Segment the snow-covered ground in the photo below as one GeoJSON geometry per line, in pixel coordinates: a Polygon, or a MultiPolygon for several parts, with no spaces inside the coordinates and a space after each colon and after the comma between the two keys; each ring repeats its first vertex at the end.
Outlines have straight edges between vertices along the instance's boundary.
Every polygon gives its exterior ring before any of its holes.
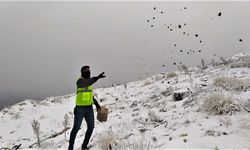
{"type": "MultiPolygon", "coordinates": [[[[100,104],[107,107],[109,111],[108,121],[103,123],[95,120],[95,128],[90,143],[93,149],[104,149],[107,145],[113,149],[124,149],[128,148],[135,149],[139,148],[144,149],[191,148],[214,148],[218,149],[225,148],[250,149],[250,76],[250,68],[245,66],[232,68],[231,65],[243,61],[249,62],[250,55],[246,54],[239,54],[228,60],[228,64],[207,65],[207,68],[191,67],[188,69],[192,79],[190,79],[189,75],[181,71],[177,71],[171,76],[166,73],[161,73],[148,78],[144,80],[127,83],[108,88],[100,88],[95,90],[96,96],[100,104]],[[206,110],[206,106],[204,106],[204,101],[214,93],[230,96],[233,103],[236,109],[231,109],[227,112],[222,114],[215,114],[206,110]],[[238,90],[216,85],[214,82],[217,77],[236,79],[243,81],[245,87],[238,90]],[[183,94],[183,99],[175,102],[173,98],[174,93],[183,94]]],[[[48,98],[42,101],[30,100],[26,100],[4,109],[0,113],[0,148],[6,147],[11,148],[16,145],[22,144],[19,148],[30,148],[37,149],[36,140],[31,125],[34,118],[40,123],[41,137],[41,148],[60,149],[67,149],[69,136],[73,123],[73,111],[75,103],[75,94],[63,96],[48,98]],[[66,131],[66,140],[63,133],[56,136],[52,136],[64,130],[63,123],[65,113],[68,114],[70,119],[70,129],[66,131]]],[[[80,148],[86,131],[86,124],[84,120],[82,126],[77,136],[75,144],[75,148],[80,148]]],[[[234,84],[232,86],[240,86],[234,84]]]]}

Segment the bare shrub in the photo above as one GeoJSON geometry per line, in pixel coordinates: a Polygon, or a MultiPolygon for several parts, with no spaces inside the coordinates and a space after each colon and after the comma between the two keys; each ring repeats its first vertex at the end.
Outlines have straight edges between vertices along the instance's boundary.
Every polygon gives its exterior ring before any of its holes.
{"type": "Polygon", "coordinates": [[[240,111],[240,109],[239,105],[235,104],[232,99],[232,97],[229,97],[219,93],[213,93],[206,97],[203,106],[204,110],[211,114],[218,115],[229,114],[231,115],[238,111],[240,111]]]}
{"type": "Polygon", "coordinates": [[[178,66],[178,69],[181,73],[181,70],[180,66],[178,66]]]}
{"type": "Polygon", "coordinates": [[[167,78],[177,77],[176,76],[178,75],[174,72],[171,72],[167,74],[167,78]]]}
{"type": "Polygon", "coordinates": [[[117,138],[112,130],[109,130],[107,131],[102,134],[101,135],[99,138],[99,142],[101,149],[108,150],[108,149],[112,149],[116,146],[118,142],[117,143],[117,138]]]}
{"type": "Polygon", "coordinates": [[[124,142],[118,144],[115,148],[115,149],[120,150],[148,150],[155,149],[150,142],[151,141],[146,140],[143,138],[141,138],[141,139],[124,142]]]}
{"type": "Polygon", "coordinates": [[[191,82],[192,80],[190,72],[186,66],[187,65],[181,65],[182,70],[187,74],[189,75],[191,82]]]}
{"type": "Polygon", "coordinates": [[[62,104],[63,97],[61,96],[57,96],[59,97],[52,97],[54,98],[50,101],[53,103],[57,103],[62,104]]]}
{"type": "Polygon", "coordinates": [[[20,114],[19,113],[15,113],[12,117],[12,119],[16,119],[20,118],[20,114]]]}
{"type": "Polygon", "coordinates": [[[39,148],[41,146],[41,142],[40,138],[41,134],[40,128],[40,124],[37,120],[33,119],[32,124],[32,128],[35,136],[37,140],[37,144],[39,148]]]}
{"type": "Polygon", "coordinates": [[[127,83],[124,83],[124,88],[127,89],[127,83]]]}
{"type": "MultiPolygon", "coordinates": [[[[149,150],[153,148],[155,148],[151,145],[150,141],[147,140],[143,137],[134,139],[126,140],[123,137],[122,139],[117,137],[111,129],[100,136],[99,139],[100,149],[107,150],[129,150],[149,150]]],[[[131,135],[133,134],[129,134],[129,136],[131,135]]]]}
{"type": "Polygon", "coordinates": [[[144,86],[150,85],[151,83],[151,82],[147,80],[144,82],[144,86]]]}
{"type": "Polygon", "coordinates": [[[150,110],[148,113],[149,119],[154,122],[157,122],[159,120],[155,113],[155,112],[150,110]]]}
{"type": "Polygon", "coordinates": [[[63,123],[64,128],[65,132],[64,131],[65,135],[65,140],[66,138],[66,131],[69,124],[69,117],[65,112],[63,123]]]}
{"type": "Polygon", "coordinates": [[[213,58],[211,61],[212,66],[216,66],[215,60],[213,58]]]}
{"type": "Polygon", "coordinates": [[[228,62],[225,58],[221,56],[220,59],[222,63],[222,64],[227,65],[228,63],[228,62]]]}
{"type": "Polygon", "coordinates": [[[201,63],[203,70],[206,66],[205,65],[205,63],[204,59],[201,59],[201,63]]]}
{"type": "Polygon", "coordinates": [[[232,90],[241,91],[246,90],[250,88],[250,80],[246,79],[239,79],[228,77],[218,77],[220,78],[215,78],[214,83],[215,86],[218,86],[223,88],[227,90],[232,90]]]}
{"type": "Polygon", "coordinates": [[[169,87],[164,91],[161,92],[161,94],[167,97],[171,95],[174,90],[172,86],[169,87]]]}
{"type": "Polygon", "coordinates": [[[237,62],[232,63],[230,66],[232,68],[241,68],[246,67],[250,68],[250,59],[246,59],[248,60],[241,60],[237,62]]]}
{"type": "Polygon", "coordinates": [[[166,76],[160,75],[156,75],[155,77],[155,81],[158,81],[164,78],[166,76]]]}

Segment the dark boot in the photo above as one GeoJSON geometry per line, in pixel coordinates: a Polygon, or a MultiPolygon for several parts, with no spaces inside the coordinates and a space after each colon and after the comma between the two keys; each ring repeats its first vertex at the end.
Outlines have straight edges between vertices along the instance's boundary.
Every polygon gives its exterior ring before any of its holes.
{"type": "Polygon", "coordinates": [[[81,150],[89,150],[89,147],[83,146],[82,145],[81,150]]]}

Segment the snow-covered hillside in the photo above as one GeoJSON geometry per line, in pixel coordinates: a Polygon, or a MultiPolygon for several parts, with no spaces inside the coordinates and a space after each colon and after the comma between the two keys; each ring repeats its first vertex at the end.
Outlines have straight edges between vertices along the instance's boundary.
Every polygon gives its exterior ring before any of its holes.
{"type": "MultiPolygon", "coordinates": [[[[95,128],[90,143],[93,149],[104,149],[110,147],[113,149],[139,149],[193,148],[241,148],[250,149],[250,54],[240,54],[228,59],[222,59],[220,63],[214,63],[203,68],[199,67],[191,67],[184,71],[177,71],[174,73],[161,73],[148,78],[144,80],[132,82],[108,88],[100,88],[95,90],[96,96],[100,104],[107,107],[109,111],[108,121],[103,123],[95,120],[95,128]]],[[[26,100],[4,109],[0,113],[0,148],[11,148],[20,146],[20,148],[33,148],[37,149],[36,140],[31,126],[33,118],[40,123],[41,137],[41,148],[53,148],[67,149],[69,136],[73,123],[73,111],[75,103],[75,94],[58,97],[51,97],[42,101],[30,100],[26,100]],[[66,132],[66,140],[63,131],[63,122],[65,113],[69,115],[70,121],[69,129],[66,132]]],[[[75,148],[80,148],[86,131],[86,124],[84,120],[82,126],[78,133],[76,141],[75,148]]]]}

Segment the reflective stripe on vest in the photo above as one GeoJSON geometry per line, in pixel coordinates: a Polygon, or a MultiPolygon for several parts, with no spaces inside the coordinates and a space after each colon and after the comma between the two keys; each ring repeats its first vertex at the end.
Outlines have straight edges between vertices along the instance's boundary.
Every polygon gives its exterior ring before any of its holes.
{"type": "Polygon", "coordinates": [[[76,97],[76,105],[79,106],[89,106],[93,104],[94,103],[93,100],[93,95],[94,97],[93,91],[93,87],[91,86],[89,86],[85,88],[77,88],[76,97]]]}

